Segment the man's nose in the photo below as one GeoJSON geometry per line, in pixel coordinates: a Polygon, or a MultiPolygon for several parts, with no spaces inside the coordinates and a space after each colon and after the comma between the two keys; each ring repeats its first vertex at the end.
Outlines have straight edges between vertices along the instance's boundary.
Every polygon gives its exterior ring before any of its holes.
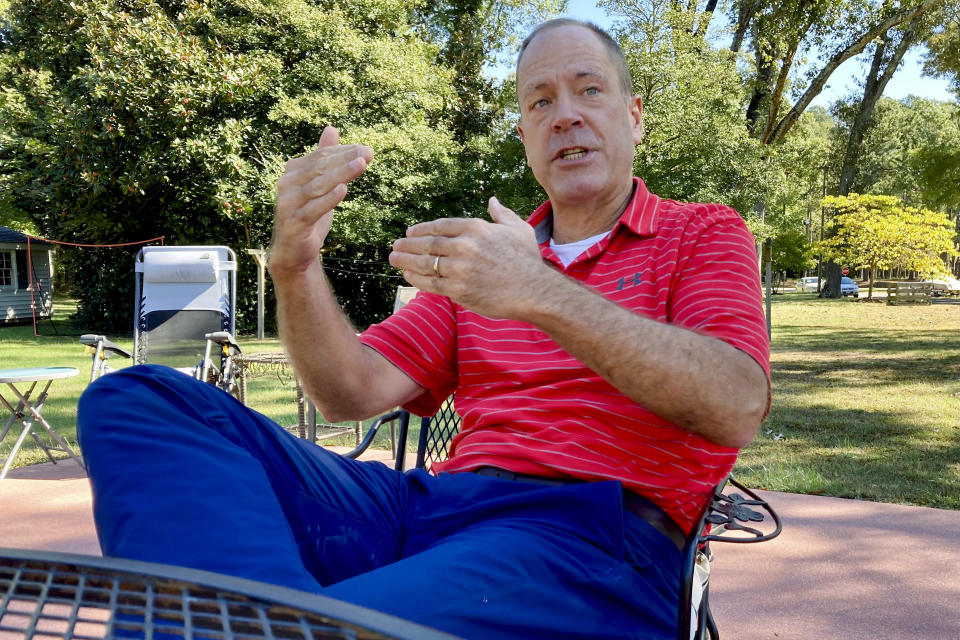
{"type": "Polygon", "coordinates": [[[554,119],[552,125],[553,130],[557,132],[582,125],[582,117],[573,99],[568,96],[561,96],[557,98],[555,110],[554,111],[554,119]]]}

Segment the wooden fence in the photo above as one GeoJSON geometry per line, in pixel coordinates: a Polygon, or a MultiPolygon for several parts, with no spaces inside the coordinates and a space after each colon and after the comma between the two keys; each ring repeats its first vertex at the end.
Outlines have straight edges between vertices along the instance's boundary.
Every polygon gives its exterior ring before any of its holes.
{"type": "Polygon", "coordinates": [[[899,282],[887,287],[887,305],[930,305],[933,291],[933,285],[929,283],[909,282],[899,282]]]}

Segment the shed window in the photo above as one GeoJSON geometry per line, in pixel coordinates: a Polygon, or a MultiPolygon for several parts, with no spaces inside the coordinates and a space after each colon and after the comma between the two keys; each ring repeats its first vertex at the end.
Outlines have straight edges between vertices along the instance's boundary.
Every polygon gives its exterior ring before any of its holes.
{"type": "Polygon", "coordinates": [[[18,249],[15,254],[16,260],[17,285],[19,290],[25,290],[29,289],[30,283],[30,279],[28,271],[28,262],[26,250],[18,249]]]}
{"type": "Polygon", "coordinates": [[[13,286],[13,267],[14,263],[13,256],[13,252],[7,251],[2,251],[0,254],[0,286],[13,286]]]}

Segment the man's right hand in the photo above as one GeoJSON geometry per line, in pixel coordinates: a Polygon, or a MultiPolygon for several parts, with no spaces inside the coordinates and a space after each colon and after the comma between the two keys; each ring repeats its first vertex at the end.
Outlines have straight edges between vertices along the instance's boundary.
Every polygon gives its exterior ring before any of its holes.
{"type": "Polygon", "coordinates": [[[333,210],[346,196],[348,183],[363,173],[373,156],[373,149],[363,145],[339,145],[339,130],[330,126],[324,129],[317,148],[310,154],[290,160],[278,182],[273,237],[270,250],[269,269],[273,278],[285,274],[302,273],[315,263],[332,224],[333,210]]]}

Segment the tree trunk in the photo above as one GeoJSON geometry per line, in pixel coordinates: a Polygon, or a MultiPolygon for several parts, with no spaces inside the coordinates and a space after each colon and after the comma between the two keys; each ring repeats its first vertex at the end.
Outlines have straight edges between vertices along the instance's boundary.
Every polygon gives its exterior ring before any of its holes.
{"type": "MultiPolygon", "coordinates": [[[[704,37],[709,27],[714,12],[718,3],[718,0],[708,0],[703,12],[697,16],[696,24],[694,32],[694,36],[699,37],[704,37]]],[[[696,5],[695,1],[691,3],[695,9],[696,5]]]]}
{"type": "Polygon", "coordinates": [[[838,191],[838,195],[848,195],[854,184],[858,168],[858,164],[864,136],[871,119],[873,111],[887,84],[900,64],[905,54],[918,40],[918,17],[911,20],[898,43],[894,44],[894,37],[888,32],[876,46],[870,70],[866,79],[863,96],[860,103],[857,115],[851,129],[842,166],[838,191]]]}
{"type": "MultiPolygon", "coordinates": [[[[942,0],[921,0],[918,4],[902,9],[873,25],[868,26],[859,36],[843,49],[834,55],[814,78],[787,114],[778,120],[764,143],[769,144],[776,144],[782,141],[785,136],[813,100],[823,89],[832,73],[846,60],[862,52],[875,38],[884,34],[890,29],[924,14],[944,2],[942,0]]],[[[777,114],[771,114],[770,118],[775,118],[777,114]]]]}
{"type": "Polygon", "coordinates": [[[759,44],[755,53],[755,59],[757,70],[750,101],[747,108],[746,115],[749,131],[752,137],[758,137],[763,123],[763,114],[769,111],[768,105],[772,90],[775,71],[773,63],[774,53],[768,43],[759,44]]]}
{"type": "Polygon", "coordinates": [[[836,299],[842,297],[840,286],[840,280],[842,276],[840,266],[831,260],[824,264],[824,285],[819,297],[823,298],[832,298],[836,299]]]}
{"type": "Polygon", "coordinates": [[[735,53],[739,52],[753,18],[760,8],[760,2],[756,0],[741,0],[738,9],[738,20],[736,29],[731,43],[730,50],[735,53]]]}
{"type": "MultiPolygon", "coordinates": [[[[883,40],[877,44],[870,70],[865,83],[864,93],[849,137],[843,162],[838,190],[838,195],[848,195],[855,179],[864,135],[876,104],[889,80],[898,67],[905,53],[917,41],[917,28],[920,17],[914,16],[899,42],[890,50],[893,40],[889,33],[884,33],[883,40]]],[[[840,283],[841,275],[839,266],[831,261],[826,264],[826,288],[832,298],[841,298],[840,283]]],[[[872,295],[872,279],[870,291],[872,295]]]]}

